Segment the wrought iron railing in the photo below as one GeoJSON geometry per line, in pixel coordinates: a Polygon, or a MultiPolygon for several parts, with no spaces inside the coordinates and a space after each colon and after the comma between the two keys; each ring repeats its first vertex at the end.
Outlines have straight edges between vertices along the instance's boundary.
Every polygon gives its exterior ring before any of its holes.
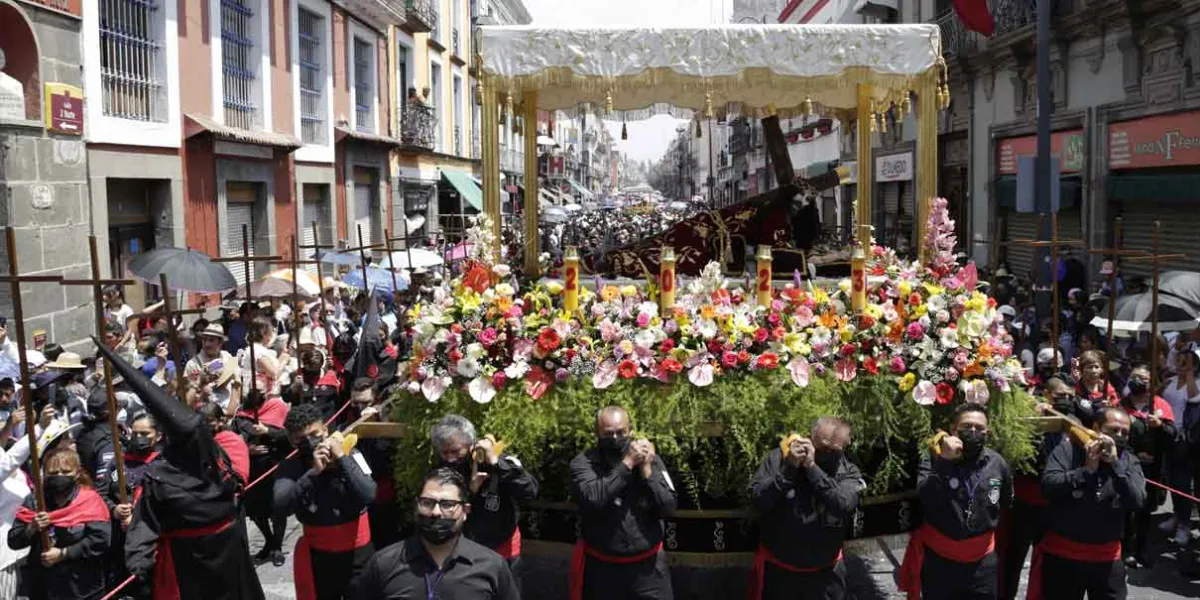
{"type": "Polygon", "coordinates": [[[420,32],[427,32],[431,31],[435,24],[437,16],[436,10],[434,9],[432,0],[406,0],[406,24],[409,29],[420,32]]]}
{"type": "Polygon", "coordinates": [[[480,160],[482,157],[481,136],[477,129],[472,131],[471,138],[471,158],[474,160],[480,160]]]}
{"type": "Polygon", "coordinates": [[[223,101],[226,125],[246,129],[256,129],[262,125],[259,107],[260,94],[257,67],[258,50],[255,13],[243,0],[221,0],[221,23],[223,87],[223,101]]]}
{"type": "Polygon", "coordinates": [[[107,116],[143,121],[162,122],[167,120],[166,86],[162,84],[164,80],[162,15],[155,0],[101,0],[99,7],[99,23],[103,112],[107,116]]]}
{"type": "Polygon", "coordinates": [[[437,118],[433,107],[415,102],[409,102],[399,110],[398,120],[400,124],[400,135],[401,145],[406,146],[427,149],[433,149],[436,142],[437,118]]]}
{"type": "Polygon", "coordinates": [[[943,54],[947,56],[965,56],[980,49],[982,43],[986,43],[982,35],[966,28],[956,13],[951,9],[942,13],[935,21],[939,28],[941,36],[943,54]]]}

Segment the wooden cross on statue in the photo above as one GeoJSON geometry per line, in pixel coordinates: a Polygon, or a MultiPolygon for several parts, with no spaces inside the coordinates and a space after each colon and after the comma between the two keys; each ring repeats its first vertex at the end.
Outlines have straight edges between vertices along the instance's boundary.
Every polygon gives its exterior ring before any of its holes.
{"type": "MultiPolygon", "coordinates": [[[[241,299],[250,303],[254,302],[252,290],[253,277],[251,275],[252,263],[257,262],[277,262],[282,260],[282,256],[255,256],[250,253],[250,242],[254,231],[246,224],[242,224],[242,255],[235,257],[224,257],[214,258],[212,262],[225,263],[242,263],[245,276],[245,297],[241,299]]],[[[254,345],[254,341],[248,341],[248,348],[250,367],[250,375],[251,379],[247,394],[257,389],[257,368],[254,345]]]]}
{"type": "MultiPolygon", "coordinates": [[[[1012,240],[1000,243],[1001,246],[1026,246],[1036,248],[1048,247],[1050,251],[1050,267],[1056,271],[1051,274],[1052,312],[1052,332],[1051,347],[1055,349],[1056,358],[1060,358],[1058,347],[1060,331],[1060,305],[1057,269],[1059,258],[1059,248],[1066,247],[1087,247],[1083,240],[1058,240],[1058,214],[1051,214],[1051,239],[1046,241],[1031,239],[1012,240]]],[[[1039,213],[1038,222],[1038,230],[1040,231],[1046,215],[1039,213]]]]}
{"type": "MultiPolygon", "coordinates": [[[[92,287],[97,333],[96,338],[99,343],[105,343],[107,318],[105,318],[104,295],[104,288],[108,286],[130,286],[135,284],[135,280],[119,279],[101,279],[100,266],[96,235],[88,235],[91,269],[91,279],[70,280],[64,279],[59,283],[64,286],[88,286],[92,287]]],[[[127,492],[123,450],[121,439],[121,432],[118,425],[118,414],[115,394],[113,388],[111,366],[106,359],[103,363],[103,375],[108,407],[108,419],[112,435],[113,454],[116,465],[119,504],[129,504],[127,492]]],[[[182,371],[177,366],[177,373],[182,371]]]]}
{"type": "MultiPolygon", "coordinates": [[[[6,230],[9,275],[0,278],[0,280],[10,284],[10,294],[13,307],[13,322],[15,329],[15,343],[17,348],[22,389],[22,401],[24,405],[26,419],[25,423],[30,452],[30,474],[34,485],[35,505],[37,512],[47,512],[40,460],[35,432],[37,420],[32,400],[32,381],[28,362],[25,338],[23,306],[21,296],[21,283],[59,283],[63,277],[56,275],[20,275],[17,254],[15,230],[9,226],[6,230]]],[[[50,548],[49,534],[46,529],[40,531],[42,548],[50,548]]]]}
{"type": "Polygon", "coordinates": [[[1155,221],[1153,235],[1152,254],[1128,257],[1128,261],[1146,261],[1152,264],[1152,326],[1150,338],[1151,370],[1151,384],[1150,389],[1157,389],[1158,381],[1158,321],[1159,287],[1160,264],[1186,258],[1188,256],[1182,253],[1164,254],[1159,254],[1160,244],[1161,221],[1155,221]]]}

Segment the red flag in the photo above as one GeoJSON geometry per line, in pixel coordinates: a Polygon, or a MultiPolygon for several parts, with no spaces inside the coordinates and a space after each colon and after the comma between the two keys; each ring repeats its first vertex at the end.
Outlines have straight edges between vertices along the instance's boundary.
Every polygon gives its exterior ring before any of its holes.
{"type": "Polygon", "coordinates": [[[986,0],[953,0],[953,5],[960,19],[967,28],[989,37],[994,33],[995,24],[986,0]]]}

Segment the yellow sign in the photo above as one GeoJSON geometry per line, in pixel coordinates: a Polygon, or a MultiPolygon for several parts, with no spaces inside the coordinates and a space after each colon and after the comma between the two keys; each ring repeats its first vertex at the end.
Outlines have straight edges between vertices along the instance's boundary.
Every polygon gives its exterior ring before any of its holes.
{"type": "Polygon", "coordinates": [[[83,89],[60,83],[44,83],[44,120],[46,128],[53,132],[72,135],[82,135],[84,122],[84,104],[83,89]]]}

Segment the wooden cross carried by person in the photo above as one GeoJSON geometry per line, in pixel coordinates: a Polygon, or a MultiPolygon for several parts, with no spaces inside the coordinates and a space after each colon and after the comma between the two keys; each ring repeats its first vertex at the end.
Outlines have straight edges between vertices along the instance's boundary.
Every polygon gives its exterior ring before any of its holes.
{"type": "MultiPolygon", "coordinates": [[[[1058,236],[1058,216],[1055,212],[1051,217],[1051,239],[1046,241],[1031,239],[1023,239],[1000,242],[1000,246],[1025,246],[1033,248],[1049,247],[1050,255],[1050,268],[1055,272],[1051,272],[1052,316],[1052,331],[1051,348],[1055,349],[1057,359],[1062,357],[1058,355],[1060,328],[1060,319],[1061,315],[1057,272],[1059,257],[1059,249],[1065,247],[1086,247],[1085,241],[1076,239],[1060,240],[1058,236]]],[[[1045,218],[1045,214],[1039,214],[1038,221],[1038,230],[1040,231],[1045,218]]]]}
{"type": "MultiPolygon", "coordinates": [[[[1159,375],[1158,370],[1158,318],[1160,265],[1166,262],[1176,261],[1188,257],[1184,253],[1166,254],[1159,254],[1160,244],[1161,221],[1155,221],[1153,233],[1152,254],[1128,257],[1128,261],[1145,261],[1152,264],[1152,320],[1150,342],[1151,363],[1150,367],[1152,379],[1150,389],[1157,389],[1159,375]]],[[[1110,330],[1112,325],[1110,321],[1110,330]]]]}
{"type": "MultiPolygon", "coordinates": [[[[6,230],[9,275],[0,277],[0,281],[10,283],[10,294],[13,307],[13,322],[15,329],[15,343],[17,348],[22,389],[22,401],[24,405],[26,419],[25,423],[30,452],[30,475],[34,484],[35,505],[37,513],[48,512],[44,493],[40,460],[35,430],[37,421],[32,399],[33,386],[28,362],[25,338],[23,306],[21,295],[21,283],[59,283],[63,277],[56,275],[20,275],[17,254],[15,229],[9,226],[6,230]]],[[[47,529],[41,529],[40,534],[43,549],[51,547],[47,529]]]]}
{"type": "MultiPolygon", "coordinates": [[[[91,279],[64,279],[59,283],[64,286],[88,286],[92,287],[97,333],[96,339],[105,342],[107,320],[105,316],[104,289],[109,286],[130,286],[135,284],[135,280],[123,279],[102,279],[100,273],[100,265],[96,235],[88,235],[91,269],[91,279]]],[[[118,424],[118,414],[115,394],[113,388],[111,366],[108,361],[103,361],[103,375],[108,407],[108,419],[112,434],[112,443],[117,476],[119,504],[129,504],[126,485],[126,480],[121,433],[118,424]]]]}
{"type": "Polygon", "coordinates": [[[288,266],[291,270],[292,284],[292,297],[295,304],[293,308],[293,330],[292,337],[294,347],[299,348],[300,332],[302,328],[303,317],[302,312],[299,308],[299,300],[300,296],[298,271],[301,265],[317,265],[318,296],[322,305],[322,316],[324,311],[323,285],[320,281],[320,261],[301,259],[299,242],[294,234],[291,239],[291,246],[293,250],[291,258],[277,261],[276,264],[288,266]]]}
{"type": "Polygon", "coordinates": [[[148,318],[156,319],[163,318],[167,321],[168,344],[175,353],[176,371],[176,396],[182,399],[186,399],[186,379],[183,375],[182,365],[178,364],[184,356],[184,350],[178,337],[177,332],[183,316],[194,314],[204,314],[208,310],[202,307],[191,309],[182,309],[178,307],[172,307],[170,300],[170,290],[168,286],[168,279],[166,273],[159,273],[159,280],[160,292],[162,296],[161,306],[130,315],[129,320],[148,318]]]}
{"type": "Polygon", "coordinates": [[[320,242],[318,224],[315,220],[311,222],[311,228],[313,239],[313,244],[309,245],[296,245],[297,249],[308,249],[313,250],[315,260],[310,261],[316,265],[317,278],[319,290],[319,300],[321,304],[321,319],[325,319],[326,309],[324,294],[324,285],[321,260],[315,259],[317,255],[326,250],[331,250],[335,247],[331,245],[321,245],[320,242]]]}
{"type": "Polygon", "coordinates": [[[1090,254],[1112,257],[1112,267],[1108,275],[1108,284],[1109,294],[1105,350],[1106,358],[1104,366],[1107,377],[1113,346],[1113,323],[1115,319],[1116,303],[1116,284],[1117,270],[1116,266],[1121,257],[1128,257],[1145,256],[1147,252],[1137,249],[1125,249],[1121,248],[1123,220],[1121,216],[1114,219],[1114,231],[1113,246],[1109,248],[1088,249],[1090,254]]]}
{"type": "Polygon", "coordinates": [[[364,289],[369,290],[367,268],[370,262],[369,251],[375,250],[383,247],[383,244],[378,243],[370,244],[365,244],[362,229],[362,223],[356,225],[358,246],[344,249],[347,253],[357,251],[360,256],[361,267],[363,272],[363,281],[364,289]]]}
{"type": "MultiPolygon", "coordinates": [[[[393,284],[392,291],[393,302],[398,301],[399,293],[397,275],[397,269],[395,265],[393,241],[405,240],[405,249],[407,254],[409,269],[411,274],[412,264],[411,248],[408,246],[407,237],[394,239],[389,236],[389,232],[385,227],[384,234],[385,246],[393,284]]],[[[406,231],[407,229],[407,220],[406,222],[406,231]]]]}
{"type": "MultiPolygon", "coordinates": [[[[253,262],[277,262],[282,260],[282,256],[253,256],[250,251],[250,241],[253,237],[253,229],[246,224],[242,224],[242,255],[234,257],[221,257],[212,259],[213,262],[224,263],[239,263],[243,265],[245,280],[245,297],[241,299],[248,303],[254,304],[254,299],[252,291],[253,278],[251,275],[253,262]]],[[[247,394],[257,389],[257,368],[254,345],[254,341],[250,340],[247,345],[248,349],[250,366],[250,381],[247,394]]],[[[248,331],[252,331],[251,327],[248,331]]]]}

